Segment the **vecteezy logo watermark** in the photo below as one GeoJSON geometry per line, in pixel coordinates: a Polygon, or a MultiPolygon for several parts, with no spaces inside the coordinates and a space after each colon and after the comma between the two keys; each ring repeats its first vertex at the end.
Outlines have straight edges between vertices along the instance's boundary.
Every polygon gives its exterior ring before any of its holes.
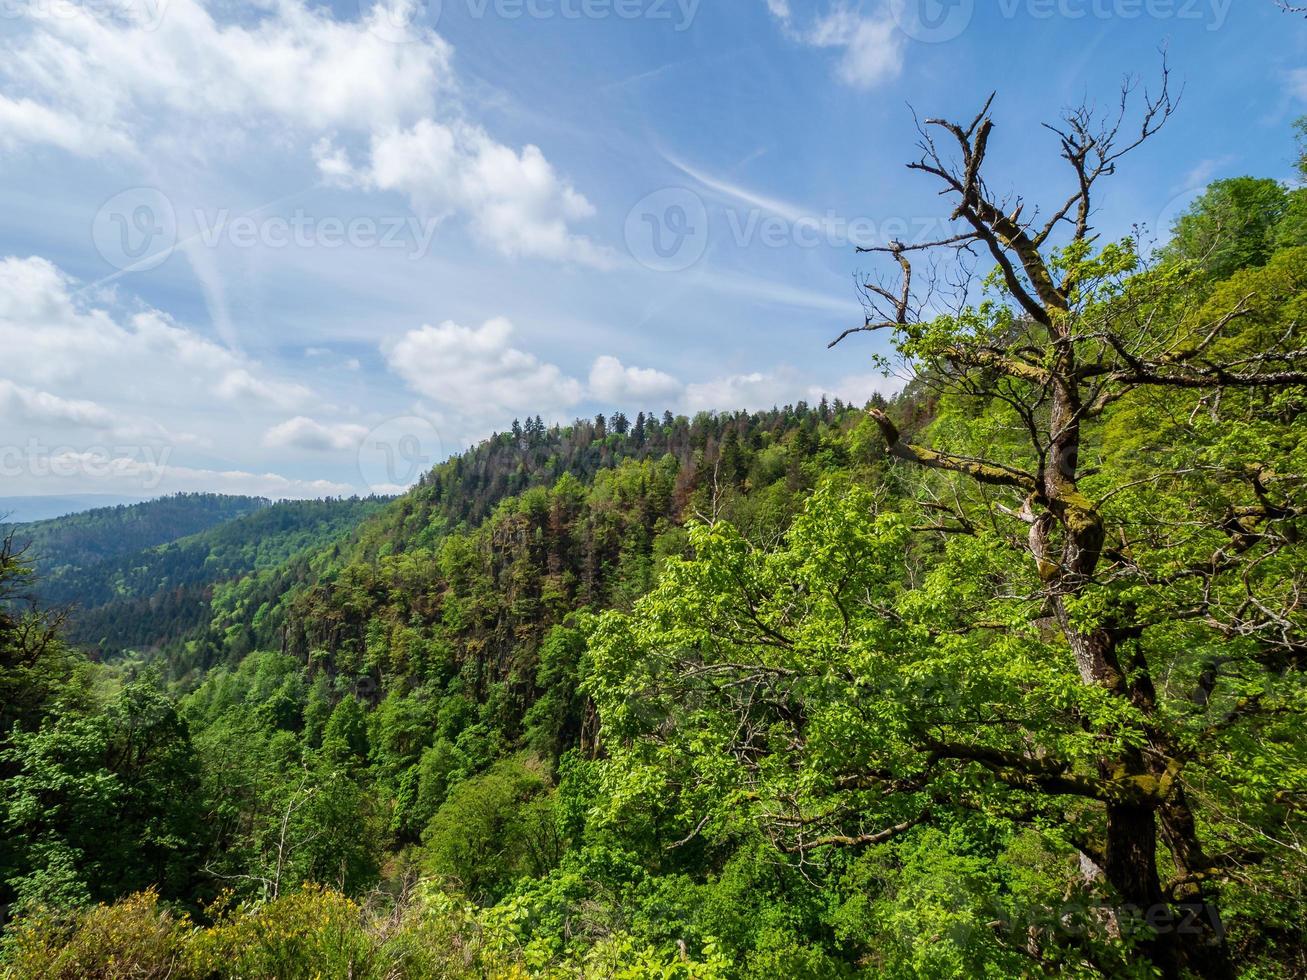
{"type": "Polygon", "coordinates": [[[104,203],[97,212],[92,224],[92,240],[101,257],[113,267],[122,271],[145,271],[157,267],[169,258],[177,243],[177,227],[176,214],[170,199],[156,188],[136,187],[116,194],[104,203]]]}
{"type": "Polygon", "coordinates": [[[130,23],[139,30],[154,31],[162,23],[168,0],[0,0],[0,20],[67,21],[89,17],[96,19],[130,23]]]}
{"type": "Polygon", "coordinates": [[[24,477],[43,479],[65,479],[74,478],[113,481],[118,486],[128,485],[150,491],[157,489],[164,479],[172,450],[172,446],[93,446],[82,448],[67,446],[48,447],[33,438],[24,445],[0,446],[0,478],[13,479],[24,477]]]}
{"type": "Polygon", "coordinates": [[[369,31],[386,42],[398,44],[422,40],[427,32],[435,29],[439,22],[443,8],[442,0],[357,0],[361,22],[366,24],[369,31]]]}
{"type": "MultiPolygon", "coordinates": [[[[746,209],[724,208],[724,230],[718,240],[739,249],[760,248],[838,249],[882,247],[894,242],[917,245],[954,238],[962,229],[961,225],[936,215],[927,217],[846,217],[831,209],[821,215],[785,213],[757,208],[746,209]]],[[[641,264],[658,272],[677,272],[690,268],[704,256],[710,240],[710,221],[705,203],[699,195],[684,187],[670,187],[646,196],[628,212],[624,232],[628,252],[641,264]]]]}
{"type": "Polygon", "coordinates": [[[975,8],[975,0],[892,0],[891,12],[896,24],[903,33],[916,40],[929,43],[940,43],[955,39],[963,33],[971,23],[975,8]]]}
{"type": "Polygon", "coordinates": [[[1139,226],[1138,232],[1141,238],[1141,250],[1151,245],[1162,245],[1170,241],[1178,221],[1187,214],[1206,190],[1207,185],[1203,184],[1189,187],[1172,197],[1150,225],[1139,226]]]}
{"type": "Polygon", "coordinates": [[[706,207],[700,195],[684,187],[670,187],[655,192],[640,200],[628,213],[624,230],[625,241],[629,252],[642,265],[659,272],[677,272],[686,270],[697,263],[706,252],[709,242],[709,221],[706,207]]]}
{"type": "Polygon", "coordinates": [[[391,419],[375,427],[364,439],[358,450],[358,469],[364,484],[374,493],[385,495],[401,493],[409,488],[424,474],[445,458],[442,441],[436,428],[429,420],[415,416],[405,416],[391,419]]]}

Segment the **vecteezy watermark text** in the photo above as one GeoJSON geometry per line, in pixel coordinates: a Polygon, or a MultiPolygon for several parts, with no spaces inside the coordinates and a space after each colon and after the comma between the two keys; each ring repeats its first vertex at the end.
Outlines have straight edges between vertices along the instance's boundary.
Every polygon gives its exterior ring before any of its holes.
{"type": "Polygon", "coordinates": [[[133,445],[76,447],[70,446],[47,446],[36,439],[29,439],[25,445],[0,445],[0,478],[13,479],[25,477],[43,479],[47,478],[109,480],[119,484],[130,484],[148,491],[156,490],[165,477],[172,452],[172,446],[133,445]]]}
{"type": "Polygon", "coordinates": [[[1109,923],[1118,934],[1135,939],[1160,935],[1197,936],[1208,935],[1224,937],[1225,927],[1215,905],[1198,902],[1172,904],[1162,903],[1147,907],[1131,904],[1114,906],[1103,903],[1069,901],[1059,906],[1040,906],[1021,909],[1014,912],[997,909],[991,910],[995,915],[995,928],[1015,937],[1024,937],[1032,930],[1074,938],[1100,934],[1109,923]]]}
{"type": "Polygon", "coordinates": [[[608,19],[662,21],[670,22],[676,31],[684,31],[691,25],[697,13],[701,0],[464,0],[470,15],[476,19],[492,17],[508,20],[526,19],[541,20],[603,20],[608,19]]]}
{"type": "Polygon", "coordinates": [[[608,20],[643,21],[668,24],[678,33],[688,30],[696,17],[702,0],[356,0],[362,18],[371,31],[387,41],[403,43],[424,40],[428,31],[436,28],[446,10],[458,5],[466,17],[473,20],[597,21],[608,20]]]}
{"type": "Polygon", "coordinates": [[[731,241],[738,248],[746,248],[756,244],[769,248],[797,247],[802,248],[837,248],[885,246],[894,241],[915,245],[948,238],[956,234],[957,226],[940,217],[908,217],[892,216],[879,219],[864,216],[849,218],[829,209],[824,215],[781,216],[754,209],[747,210],[727,209],[726,220],[731,241]]]}
{"type": "Polygon", "coordinates": [[[712,242],[742,250],[753,248],[845,249],[883,247],[895,242],[916,245],[951,239],[961,230],[959,225],[939,216],[919,216],[847,217],[832,209],[822,214],[784,214],[758,208],[725,207],[717,217],[715,228],[703,197],[687,187],[667,187],[644,196],[628,213],[623,232],[628,251],[640,264],[659,272],[678,272],[691,268],[704,256],[712,242]]]}
{"type": "Polygon", "coordinates": [[[1023,13],[1033,19],[1102,20],[1168,20],[1202,22],[1211,31],[1219,30],[1224,24],[1235,0],[996,0],[1001,14],[1005,19],[1012,19],[1023,13]]]}
{"type": "Polygon", "coordinates": [[[435,219],[420,219],[415,216],[358,216],[347,219],[331,216],[320,218],[297,209],[291,216],[273,216],[231,215],[230,211],[223,209],[212,212],[195,210],[196,239],[205,247],[215,247],[224,242],[238,248],[377,248],[406,249],[409,257],[417,258],[427,254],[438,229],[439,221],[435,219]]]}
{"type": "MultiPolygon", "coordinates": [[[[1069,20],[1127,21],[1150,20],[1201,24],[1209,31],[1218,31],[1225,25],[1234,0],[997,0],[991,5],[985,0],[990,10],[1006,21],[1024,18],[1036,21],[1069,20]]],[[[958,38],[971,26],[977,10],[977,0],[891,0],[890,8],[899,29],[913,39],[928,43],[944,43],[958,38]]]]}
{"type": "Polygon", "coordinates": [[[169,0],[0,0],[0,20],[67,21],[88,17],[129,23],[142,30],[151,31],[157,29],[162,22],[169,0]]]}
{"type": "Polygon", "coordinates": [[[299,208],[290,214],[233,213],[230,209],[195,209],[189,213],[190,225],[184,229],[171,200],[157,188],[137,187],[118,193],[103,204],[93,219],[91,231],[94,246],[109,264],[122,271],[137,272],[149,270],[165,262],[179,246],[285,249],[401,249],[410,260],[428,255],[440,226],[440,219],[405,215],[319,216],[299,208]]]}

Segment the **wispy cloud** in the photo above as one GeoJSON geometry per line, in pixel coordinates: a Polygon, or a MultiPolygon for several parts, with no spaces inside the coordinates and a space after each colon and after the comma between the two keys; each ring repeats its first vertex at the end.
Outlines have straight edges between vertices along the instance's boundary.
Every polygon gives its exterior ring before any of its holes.
{"type": "Polygon", "coordinates": [[[862,7],[839,0],[822,14],[801,23],[797,20],[787,0],[764,0],[769,11],[792,41],[817,49],[832,49],[839,53],[835,74],[841,81],[855,88],[868,89],[897,78],[903,70],[906,39],[894,19],[887,0],[879,0],[871,14],[864,13],[862,7]]]}

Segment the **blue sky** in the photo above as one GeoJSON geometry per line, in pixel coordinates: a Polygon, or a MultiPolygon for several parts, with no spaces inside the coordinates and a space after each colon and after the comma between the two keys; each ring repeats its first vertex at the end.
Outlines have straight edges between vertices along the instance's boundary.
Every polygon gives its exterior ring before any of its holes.
{"type": "Polygon", "coordinates": [[[1289,178],[1294,152],[1289,123],[1307,111],[1307,20],[1282,14],[1271,0],[448,0],[337,0],[331,7],[297,0],[6,0],[0,25],[0,461],[5,494],[154,493],[193,488],[300,496],[402,487],[420,467],[530,413],[558,422],[602,410],[762,408],[828,392],[856,402],[899,383],[873,371],[871,338],[828,352],[826,342],[858,319],[855,243],[921,236],[941,226],[933,186],[904,169],[915,141],[911,111],[962,118],[998,91],[992,172],[1036,202],[1066,195],[1053,139],[1038,124],[1086,97],[1108,108],[1127,73],[1154,83],[1163,46],[1185,95],[1174,121],[1104,186],[1097,227],[1121,235],[1135,222],[1165,226],[1210,180],[1243,172],[1289,178]]]}

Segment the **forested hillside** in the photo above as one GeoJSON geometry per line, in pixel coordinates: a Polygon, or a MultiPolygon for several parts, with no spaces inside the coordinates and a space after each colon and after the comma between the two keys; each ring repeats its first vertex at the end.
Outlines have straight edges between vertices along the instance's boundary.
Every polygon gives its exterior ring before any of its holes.
{"type": "MultiPolygon", "coordinates": [[[[10,908],[0,959],[10,977],[709,977],[1306,977],[1307,577],[1307,190],[1253,177],[1213,183],[1157,252],[1138,238],[1097,239],[1091,225],[1103,180],[1175,110],[1165,87],[1124,125],[1073,110],[1055,130],[1072,196],[1042,216],[990,196],[990,106],[969,123],[927,123],[917,170],[940,186],[961,237],[871,251],[867,316],[840,343],[880,330],[915,378],[893,402],[803,404],[761,413],[612,415],[559,428],[533,419],[434,469],[405,497],[348,511],[269,508],[118,566],[113,588],[131,594],[135,575],[213,588],[203,622],[188,630],[142,616],[160,651],[151,666],[89,664],[39,607],[0,615],[0,900],[10,908]]],[[[30,567],[10,550],[0,554],[0,589],[20,595],[30,567]]]]}
{"type": "Polygon", "coordinates": [[[390,635],[397,623],[430,627],[446,621],[442,595],[480,604],[456,621],[459,626],[495,627],[497,648],[532,647],[547,627],[567,612],[584,608],[627,607],[651,586],[658,561],[684,547],[684,518],[734,507],[741,523],[778,536],[822,470],[848,465],[850,448],[830,435],[861,417],[842,404],[824,402],[762,413],[690,418],[638,414],[633,424],[621,414],[549,429],[534,422],[519,426],[436,468],[409,494],[391,504],[337,546],[233,585],[216,596],[213,629],[195,649],[196,667],[235,662],[252,648],[279,648],[303,658],[320,649],[352,671],[379,677],[396,672],[374,652],[402,642],[390,635]]]}
{"type": "Polygon", "coordinates": [[[80,598],[84,581],[64,582],[95,566],[209,529],[215,526],[270,505],[270,501],[261,498],[203,494],[178,494],[143,503],[92,509],[67,516],[14,526],[16,542],[29,550],[30,557],[41,568],[40,587],[42,602],[53,605],[80,598]]]}
{"type": "Polygon", "coordinates": [[[258,498],[192,494],[169,497],[130,507],[105,509],[12,528],[14,544],[34,566],[30,594],[42,605],[65,613],[64,632],[70,641],[100,657],[114,658],[133,651],[151,652],[178,645],[205,629],[212,618],[211,601],[215,590],[339,539],[381,506],[381,499],[338,499],[272,502],[258,498]]]}

